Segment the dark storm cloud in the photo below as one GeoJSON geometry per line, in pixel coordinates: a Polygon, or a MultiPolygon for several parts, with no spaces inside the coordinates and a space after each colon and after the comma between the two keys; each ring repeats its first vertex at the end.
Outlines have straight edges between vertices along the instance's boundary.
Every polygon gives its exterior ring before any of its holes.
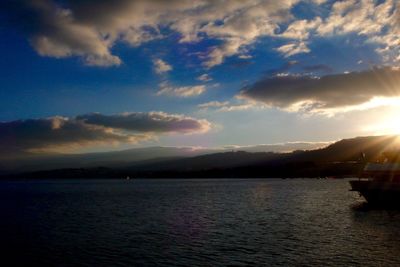
{"type": "Polygon", "coordinates": [[[333,108],[358,105],[367,102],[375,97],[398,97],[400,94],[400,70],[396,68],[383,67],[365,71],[331,75],[324,76],[319,78],[307,76],[279,76],[264,78],[253,84],[242,89],[239,96],[246,99],[258,101],[271,106],[282,108],[287,108],[295,104],[305,102],[310,104],[309,108],[316,109],[333,108]]]}
{"type": "Polygon", "coordinates": [[[0,151],[2,158],[10,155],[25,152],[59,151],[63,149],[71,150],[85,146],[102,145],[108,145],[118,143],[135,143],[152,138],[157,134],[170,132],[189,133],[206,132],[210,126],[209,122],[205,120],[198,120],[180,115],[174,115],[158,112],[151,112],[149,113],[133,113],[107,116],[99,114],[91,114],[79,116],[75,118],[56,117],[35,119],[19,120],[7,122],[0,122],[0,151]]]}

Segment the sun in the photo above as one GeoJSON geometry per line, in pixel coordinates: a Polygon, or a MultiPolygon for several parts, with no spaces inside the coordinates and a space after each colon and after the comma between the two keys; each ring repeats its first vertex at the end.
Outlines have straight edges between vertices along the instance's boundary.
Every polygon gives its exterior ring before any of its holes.
{"type": "Polygon", "coordinates": [[[399,117],[395,118],[390,118],[381,125],[380,124],[380,128],[382,129],[382,134],[399,135],[400,133],[400,128],[399,117]]]}
{"type": "Polygon", "coordinates": [[[364,130],[371,133],[375,135],[400,135],[400,104],[399,106],[393,107],[387,112],[384,114],[379,114],[376,119],[377,122],[371,125],[367,126],[364,130]]]}
{"type": "Polygon", "coordinates": [[[363,119],[363,123],[360,129],[364,134],[373,135],[400,135],[400,96],[396,97],[383,97],[375,98],[366,103],[362,104],[357,110],[364,111],[370,110],[365,114],[365,118],[363,119]]]}

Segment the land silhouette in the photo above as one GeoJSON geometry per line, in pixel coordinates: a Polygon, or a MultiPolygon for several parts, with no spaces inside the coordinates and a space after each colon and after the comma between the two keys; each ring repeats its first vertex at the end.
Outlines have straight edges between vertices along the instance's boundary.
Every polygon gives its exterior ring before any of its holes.
{"type": "Polygon", "coordinates": [[[14,178],[47,178],[51,179],[72,178],[176,178],[271,178],[326,177],[338,178],[358,176],[365,163],[379,160],[383,152],[390,153],[396,155],[400,148],[399,136],[369,136],[341,140],[319,149],[309,150],[296,150],[289,153],[277,152],[249,152],[237,150],[223,151],[213,150],[191,151],[185,148],[147,148],[114,152],[77,155],[60,155],[56,157],[45,156],[30,159],[2,161],[0,167],[3,179],[14,178]]]}

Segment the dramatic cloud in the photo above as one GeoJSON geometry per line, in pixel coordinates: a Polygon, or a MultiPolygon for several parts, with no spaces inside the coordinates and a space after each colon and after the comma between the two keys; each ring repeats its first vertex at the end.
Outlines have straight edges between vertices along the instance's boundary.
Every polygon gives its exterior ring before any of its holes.
{"type": "Polygon", "coordinates": [[[37,119],[20,120],[8,122],[0,122],[0,152],[4,155],[9,155],[27,152],[59,151],[64,149],[71,150],[87,146],[102,145],[109,145],[121,143],[134,143],[153,138],[158,134],[167,133],[181,133],[185,134],[207,132],[210,128],[210,123],[205,120],[199,120],[181,115],[169,114],[161,112],[152,112],[148,113],[127,113],[109,116],[96,113],[78,116],[74,118],[56,117],[37,119]]]}
{"type": "Polygon", "coordinates": [[[190,86],[174,87],[165,82],[160,84],[160,89],[157,93],[156,95],[160,96],[161,95],[166,95],[180,97],[185,98],[198,96],[202,94],[206,91],[206,86],[202,85],[190,86]]]}
{"type": "Polygon", "coordinates": [[[195,2],[187,0],[153,1],[143,0],[134,0],[99,1],[91,0],[84,1],[76,0],[59,1],[53,0],[41,0],[35,1],[21,0],[11,1],[5,0],[1,8],[6,12],[5,21],[12,25],[16,25],[28,35],[34,48],[42,55],[57,57],[80,56],[84,58],[86,64],[107,66],[120,64],[120,57],[111,54],[111,47],[118,41],[125,42],[133,46],[137,46],[149,41],[162,38],[160,28],[167,27],[181,35],[180,42],[196,42],[205,37],[220,40],[222,44],[211,49],[209,54],[205,58],[204,65],[208,67],[214,66],[223,62],[225,57],[245,53],[244,47],[254,42],[259,36],[274,35],[274,31],[278,29],[278,24],[285,22],[291,18],[290,9],[298,0],[271,1],[247,0],[240,1],[208,0],[195,2]]]}
{"type": "Polygon", "coordinates": [[[77,119],[81,120],[87,124],[111,128],[140,132],[156,132],[160,133],[171,132],[187,133],[198,132],[204,132],[208,131],[210,127],[210,123],[205,120],[197,120],[190,117],[186,117],[182,115],[169,114],[162,112],[157,112],[141,113],[137,112],[135,113],[124,113],[116,115],[104,115],[96,113],[78,116],[77,119]]]}
{"type": "Polygon", "coordinates": [[[153,61],[154,67],[154,71],[159,74],[165,73],[172,70],[173,69],[171,65],[170,65],[164,61],[160,59],[157,59],[153,61]]]}
{"type": "Polygon", "coordinates": [[[112,40],[106,36],[102,37],[100,32],[94,27],[88,24],[82,23],[75,19],[70,10],[62,8],[52,1],[43,0],[33,1],[6,1],[1,4],[5,11],[4,18],[9,17],[9,22],[14,23],[29,36],[32,45],[39,54],[43,56],[49,56],[59,58],[73,56],[82,56],[86,64],[103,66],[118,65],[122,62],[118,57],[111,54],[109,50],[112,44],[112,40]]]}
{"type": "Polygon", "coordinates": [[[89,125],[77,120],[60,117],[51,117],[53,118],[21,120],[9,122],[4,122],[0,123],[0,151],[9,153],[28,152],[32,152],[61,149],[66,148],[75,148],[79,146],[86,146],[98,144],[113,143],[133,143],[148,138],[144,135],[128,135],[116,132],[111,129],[89,125]]]}
{"type": "Polygon", "coordinates": [[[315,37],[326,37],[353,33],[366,37],[367,41],[380,45],[377,52],[388,58],[399,57],[400,48],[398,38],[400,31],[398,5],[398,0],[373,1],[369,0],[348,0],[327,2],[323,0],[306,1],[294,0],[231,0],[205,0],[201,1],[179,0],[160,1],[156,0],[117,0],[113,1],[79,0],[39,0],[35,1],[23,0],[3,0],[0,5],[4,13],[0,18],[11,26],[16,26],[27,35],[36,51],[41,55],[56,57],[81,56],[87,65],[118,66],[122,60],[111,52],[113,45],[118,42],[124,42],[132,46],[138,46],[150,41],[163,38],[171,32],[179,33],[179,43],[197,42],[203,39],[217,40],[217,44],[201,55],[204,67],[209,68],[223,63],[227,56],[250,57],[248,47],[261,37],[277,37],[289,42],[280,46],[277,51],[288,57],[301,53],[306,53],[311,50],[306,46],[315,37]],[[297,18],[294,8],[300,2],[307,5],[310,10],[318,9],[317,15],[309,19],[297,18]],[[321,5],[317,9],[315,5],[321,5]]]}
{"type": "Polygon", "coordinates": [[[263,103],[269,106],[298,111],[296,110],[314,111],[349,107],[361,105],[365,104],[377,98],[398,98],[400,95],[400,69],[386,67],[384,68],[378,68],[367,71],[343,74],[329,75],[321,77],[299,76],[277,76],[262,79],[252,85],[244,88],[238,97],[263,103]]]}

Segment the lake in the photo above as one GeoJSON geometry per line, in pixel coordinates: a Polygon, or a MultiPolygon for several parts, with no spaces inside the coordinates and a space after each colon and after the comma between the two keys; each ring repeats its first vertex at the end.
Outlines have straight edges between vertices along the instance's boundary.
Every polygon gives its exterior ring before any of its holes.
{"type": "Polygon", "coordinates": [[[62,180],[0,181],[0,227],[2,262],[9,261],[9,265],[98,266],[303,266],[315,265],[322,266],[400,266],[400,212],[366,209],[357,193],[349,192],[348,180],[284,179],[134,179],[128,180],[62,180]]]}

